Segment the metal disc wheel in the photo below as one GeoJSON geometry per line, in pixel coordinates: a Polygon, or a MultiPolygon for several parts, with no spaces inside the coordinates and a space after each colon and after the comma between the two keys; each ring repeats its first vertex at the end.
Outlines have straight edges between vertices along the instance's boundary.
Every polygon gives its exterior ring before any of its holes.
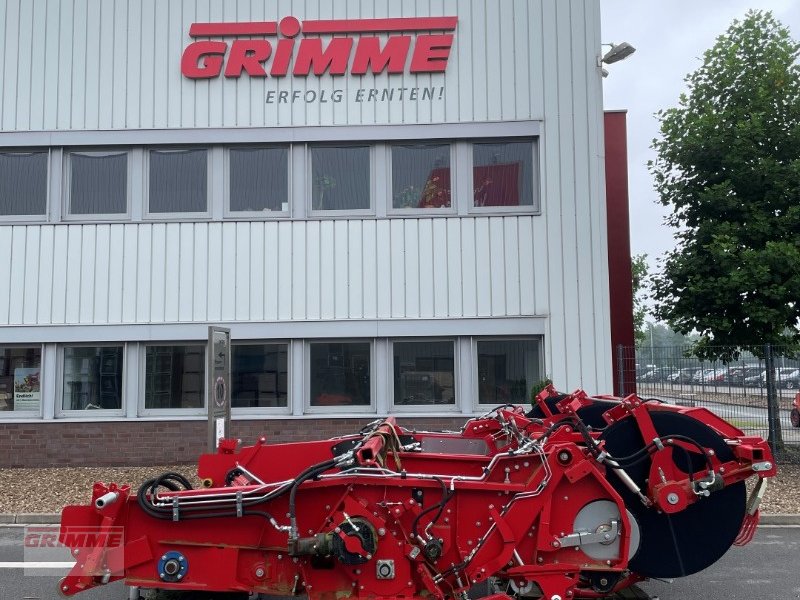
{"type": "MultiPolygon", "coordinates": [[[[746,511],[746,488],[744,482],[733,484],[702,498],[682,511],[670,515],[646,506],[622,482],[613,470],[608,469],[608,478],[638,522],[641,537],[639,549],[630,561],[629,567],[633,572],[647,577],[664,578],[687,576],[705,569],[721,558],[731,546],[739,533],[746,511]]],[[[691,438],[703,448],[714,450],[721,463],[735,459],[733,452],[722,437],[708,426],[689,416],[677,412],[656,411],[650,413],[655,429],[663,440],[674,434],[691,438]]],[[[608,427],[600,437],[606,441],[606,448],[612,457],[625,457],[633,454],[646,446],[635,418],[627,417],[608,427]]],[[[695,473],[698,478],[703,477],[707,471],[705,456],[699,452],[674,452],[672,460],[679,471],[695,473]]],[[[652,460],[648,458],[624,470],[640,488],[646,489],[652,460]]]]}
{"type": "Polygon", "coordinates": [[[800,412],[797,408],[793,408],[790,415],[791,422],[792,426],[796,428],[800,428],[800,412]]]}

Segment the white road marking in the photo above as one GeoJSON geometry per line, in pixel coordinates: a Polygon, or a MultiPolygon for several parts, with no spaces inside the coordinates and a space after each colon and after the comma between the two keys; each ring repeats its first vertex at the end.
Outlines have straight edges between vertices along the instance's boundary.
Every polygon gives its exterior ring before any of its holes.
{"type": "Polygon", "coordinates": [[[75,562],[59,562],[27,561],[20,562],[0,562],[0,569],[71,569],[75,564],[75,562]]]}

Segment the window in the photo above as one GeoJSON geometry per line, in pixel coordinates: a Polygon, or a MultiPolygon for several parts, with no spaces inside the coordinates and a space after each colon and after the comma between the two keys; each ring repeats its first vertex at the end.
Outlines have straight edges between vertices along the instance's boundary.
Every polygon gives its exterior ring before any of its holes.
{"type": "Polygon", "coordinates": [[[48,152],[44,151],[34,152],[0,152],[0,216],[24,216],[45,215],[47,208],[48,170],[48,152]]]}
{"type": "Polygon", "coordinates": [[[287,212],[289,196],[288,183],[288,147],[270,147],[250,148],[238,147],[229,149],[229,211],[234,212],[287,212]]]}
{"type": "Polygon", "coordinates": [[[393,342],[394,372],[394,405],[409,405],[426,406],[455,404],[455,395],[454,344],[450,341],[409,341],[407,342],[393,342]]]}
{"type": "Polygon", "coordinates": [[[312,407],[361,406],[369,406],[371,402],[371,344],[367,342],[316,342],[310,344],[310,395],[312,407]]]}
{"type": "Polygon", "coordinates": [[[40,411],[41,397],[40,377],[41,369],[41,346],[31,347],[0,347],[0,412],[21,411],[40,411]]]}
{"type": "Polygon", "coordinates": [[[122,388],[123,346],[75,346],[64,348],[63,389],[62,387],[63,401],[62,407],[64,411],[88,410],[120,410],[122,406],[122,388]]]}
{"type": "Polygon", "coordinates": [[[397,209],[416,209],[449,208],[451,203],[450,146],[446,144],[406,144],[392,146],[392,208],[397,209]]]}
{"type": "Polygon", "coordinates": [[[232,408],[250,407],[288,407],[288,344],[241,344],[232,345],[232,385],[232,408]]]}
{"type": "Polygon", "coordinates": [[[531,339],[523,340],[481,340],[477,342],[478,372],[478,401],[482,404],[498,405],[506,403],[525,404],[530,402],[531,387],[541,379],[540,364],[540,341],[531,339]]]}
{"type": "Polygon", "coordinates": [[[70,215],[101,215],[126,214],[128,210],[127,194],[128,156],[127,152],[70,152],[68,156],[69,171],[69,207],[68,211],[70,215]]]}
{"type": "Polygon", "coordinates": [[[207,213],[207,151],[203,149],[183,149],[181,150],[150,150],[149,157],[149,213],[207,213]]]}
{"type": "Polygon", "coordinates": [[[312,147],[310,152],[312,165],[312,210],[318,211],[339,210],[369,210],[371,206],[370,199],[370,146],[348,146],[326,147],[312,147]]]}
{"type": "Polygon", "coordinates": [[[174,346],[147,346],[145,354],[145,409],[172,409],[201,408],[205,405],[204,390],[204,367],[205,345],[176,345],[174,346]]]}
{"type": "Polygon", "coordinates": [[[503,207],[526,206],[534,207],[533,180],[533,164],[534,146],[533,141],[473,142],[473,159],[474,207],[503,207]]]}

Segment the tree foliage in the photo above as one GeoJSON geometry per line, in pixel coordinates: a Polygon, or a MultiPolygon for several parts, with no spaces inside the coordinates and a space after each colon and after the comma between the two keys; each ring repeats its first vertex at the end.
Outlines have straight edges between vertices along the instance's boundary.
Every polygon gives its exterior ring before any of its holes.
{"type": "Polygon", "coordinates": [[[632,279],[633,307],[634,339],[637,345],[641,344],[647,337],[647,332],[645,326],[645,319],[647,315],[647,310],[646,303],[648,290],[647,281],[649,275],[649,271],[646,254],[640,254],[632,257],[631,262],[632,279]]]}
{"type": "Polygon", "coordinates": [[[797,348],[800,301],[800,69],[797,63],[800,46],[770,12],[750,11],[742,21],[735,21],[705,54],[702,66],[686,78],[688,92],[681,95],[677,107],[656,113],[660,123],[660,138],[652,142],[658,158],[649,164],[662,205],[672,208],[666,222],[677,229],[677,247],[664,258],[663,272],[654,278],[655,315],[682,333],[699,332],[695,353],[703,358],[726,357],[717,345],[743,346],[768,342],[797,348]]]}

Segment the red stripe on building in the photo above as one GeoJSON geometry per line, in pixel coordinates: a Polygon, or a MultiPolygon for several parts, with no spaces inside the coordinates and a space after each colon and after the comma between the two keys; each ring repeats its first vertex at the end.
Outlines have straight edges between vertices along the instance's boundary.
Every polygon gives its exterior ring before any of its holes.
{"type": "Polygon", "coordinates": [[[303,21],[302,28],[304,33],[324,34],[339,33],[368,33],[410,31],[455,30],[457,22],[457,17],[433,17],[429,18],[402,18],[331,20],[313,20],[303,21]]]}
{"type": "Polygon", "coordinates": [[[246,35],[277,35],[277,22],[271,21],[267,22],[243,22],[193,23],[190,28],[189,33],[191,37],[231,36],[246,35]]]}

